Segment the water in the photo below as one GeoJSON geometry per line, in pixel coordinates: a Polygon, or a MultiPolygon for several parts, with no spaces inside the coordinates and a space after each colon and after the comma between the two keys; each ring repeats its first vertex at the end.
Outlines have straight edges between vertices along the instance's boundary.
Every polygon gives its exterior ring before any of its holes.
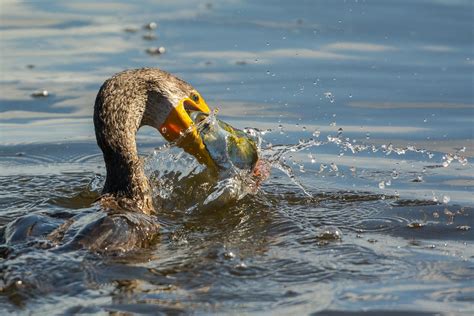
{"type": "Polygon", "coordinates": [[[326,314],[406,312],[422,314],[471,314],[473,303],[473,152],[472,1],[329,1],[265,2],[224,1],[203,3],[199,1],[157,3],[145,0],[132,2],[10,1],[0,3],[1,86],[0,109],[0,210],[1,242],[0,311],[13,314],[104,313],[108,312],[230,314],[326,314]],[[167,146],[155,130],[143,127],[138,136],[139,149],[144,156],[160,212],[161,236],[151,247],[117,255],[98,254],[83,250],[57,251],[46,235],[72,218],[78,227],[103,214],[95,202],[105,178],[104,162],[95,141],[91,116],[95,95],[104,80],[124,68],[161,67],[192,83],[212,108],[219,108],[219,118],[237,127],[261,133],[261,155],[272,167],[269,178],[257,187],[246,186],[245,177],[231,176],[219,179],[176,148],[167,146]]]}

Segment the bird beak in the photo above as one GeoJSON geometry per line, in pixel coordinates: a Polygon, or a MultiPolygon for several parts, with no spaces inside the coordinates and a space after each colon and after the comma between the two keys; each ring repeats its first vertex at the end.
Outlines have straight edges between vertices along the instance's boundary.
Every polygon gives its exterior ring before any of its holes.
{"type": "Polygon", "coordinates": [[[192,98],[187,97],[179,101],[178,105],[172,109],[165,121],[159,129],[160,132],[167,141],[174,142],[188,153],[196,157],[199,163],[207,165],[209,167],[215,167],[215,163],[211,158],[197,130],[193,121],[189,116],[188,111],[200,111],[206,113],[210,112],[209,108],[203,99],[197,94],[192,94],[192,98]]]}

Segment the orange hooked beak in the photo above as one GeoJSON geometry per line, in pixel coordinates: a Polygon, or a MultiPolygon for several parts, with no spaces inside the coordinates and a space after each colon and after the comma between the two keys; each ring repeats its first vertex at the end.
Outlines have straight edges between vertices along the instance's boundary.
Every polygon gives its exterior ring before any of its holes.
{"type": "Polygon", "coordinates": [[[215,163],[211,158],[196,128],[194,123],[187,112],[194,111],[200,111],[206,113],[210,113],[210,110],[203,98],[196,91],[192,91],[190,96],[180,100],[177,106],[173,108],[163,124],[160,126],[159,131],[167,141],[174,142],[188,153],[194,156],[202,164],[204,164],[210,167],[215,167],[215,163]]]}

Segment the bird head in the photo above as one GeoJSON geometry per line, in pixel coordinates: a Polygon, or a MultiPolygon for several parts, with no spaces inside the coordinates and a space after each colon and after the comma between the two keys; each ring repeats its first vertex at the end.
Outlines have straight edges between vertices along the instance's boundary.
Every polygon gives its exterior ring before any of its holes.
{"type": "Polygon", "coordinates": [[[215,163],[211,158],[201,138],[194,122],[190,116],[190,112],[197,111],[206,113],[210,113],[210,110],[207,104],[201,95],[195,90],[191,90],[187,95],[187,96],[179,100],[175,106],[170,110],[168,115],[158,130],[168,142],[174,142],[188,153],[194,156],[199,162],[211,167],[215,167],[215,163]]]}

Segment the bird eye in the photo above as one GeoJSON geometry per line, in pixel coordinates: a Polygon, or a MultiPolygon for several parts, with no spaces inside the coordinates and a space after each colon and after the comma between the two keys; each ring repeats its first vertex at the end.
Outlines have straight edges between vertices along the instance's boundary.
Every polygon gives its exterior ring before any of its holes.
{"type": "Polygon", "coordinates": [[[199,102],[199,96],[197,94],[193,93],[191,96],[191,99],[195,102],[199,102]]]}

